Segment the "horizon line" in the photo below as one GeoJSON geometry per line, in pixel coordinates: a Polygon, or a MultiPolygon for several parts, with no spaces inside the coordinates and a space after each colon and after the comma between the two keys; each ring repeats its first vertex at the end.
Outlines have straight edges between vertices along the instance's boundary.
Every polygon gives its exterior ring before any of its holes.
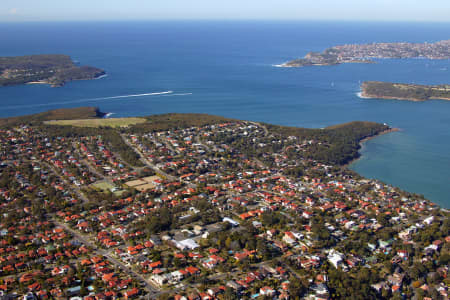
{"type": "Polygon", "coordinates": [[[34,19],[26,20],[4,20],[0,21],[0,24],[23,23],[73,23],[94,22],[99,23],[122,22],[281,22],[279,23],[286,22],[332,22],[365,23],[413,23],[422,24],[426,23],[431,24],[450,24],[450,21],[422,20],[380,20],[348,19],[283,19],[269,18],[265,19],[261,18],[224,18],[220,19],[198,18],[159,18],[155,19],[71,19],[61,20],[63,19],[47,20],[34,19]]]}

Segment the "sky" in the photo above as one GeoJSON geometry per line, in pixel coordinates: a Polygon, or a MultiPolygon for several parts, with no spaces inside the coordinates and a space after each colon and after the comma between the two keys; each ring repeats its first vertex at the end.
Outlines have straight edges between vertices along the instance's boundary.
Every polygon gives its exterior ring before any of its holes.
{"type": "Polygon", "coordinates": [[[255,19],[274,20],[336,20],[359,21],[415,21],[438,22],[450,22],[450,0],[0,0],[0,22],[19,21],[53,21],[116,20],[211,19],[226,20],[230,19],[251,20],[255,19]]]}

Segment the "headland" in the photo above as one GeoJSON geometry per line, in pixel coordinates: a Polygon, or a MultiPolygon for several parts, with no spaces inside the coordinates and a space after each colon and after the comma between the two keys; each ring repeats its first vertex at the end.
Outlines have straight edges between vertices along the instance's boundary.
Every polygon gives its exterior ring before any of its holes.
{"type": "Polygon", "coordinates": [[[393,43],[352,44],[331,47],[322,52],[310,52],[303,58],[292,60],[278,66],[282,67],[326,66],[331,65],[336,65],[346,63],[374,63],[373,59],[393,58],[416,58],[439,59],[450,59],[450,40],[444,40],[434,43],[407,43],[403,42],[393,43]]]}
{"type": "Polygon", "coordinates": [[[25,295],[44,286],[53,295],[89,295],[89,288],[83,290],[80,283],[92,288],[101,297],[107,292],[112,295],[121,293],[128,299],[180,299],[199,294],[240,295],[222,299],[252,299],[256,291],[281,291],[287,298],[330,299],[348,299],[356,295],[361,299],[380,299],[385,290],[416,288],[410,294],[421,294],[422,278],[434,278],[427,283],[429,290],[442,290],[448,272],[449,214],[422,196],[407,192],[374,179],[367,179],[342,166],[357,157],[360,141],[392,130],[385,124],[357,121],[319,129],[288,127],[200,114],[168,114],[126,119],[100,119],[99,109],[85,107],[76,109],[62,109],[0,122],[0,226],[1,290],[13,295],[25,295]],[[70,120],[70,122],[45,122],[50,120],[70,120]]]}
{"type": "Polygon", "coordinates": [[[362,82],[361,89],[361,97],[366,98],[391,99],[415,101],[425,101],[434,99],[445,100],[450,100],[450,85],[422,85],[414,84],[396,83],[373,81],[362,82]]]}
{"type": "Polygon", "coordinates": [[[25,84],[48,84],[54,87],[58,87],[62,86],[67,82],[75,80],[89,80],[98,78],[106,74],[104,70],[89,66],[77,66],[68,55],[51,54],[49,55],[36,55],[9,57],[0,57],[0,87],[5,86],[25,84]]]}

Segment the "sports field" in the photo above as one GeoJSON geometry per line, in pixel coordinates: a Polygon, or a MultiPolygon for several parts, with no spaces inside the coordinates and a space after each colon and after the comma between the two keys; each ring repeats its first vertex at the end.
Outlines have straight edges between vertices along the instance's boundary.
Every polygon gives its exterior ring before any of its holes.
{"type": "Polygon", "coordinates": [[[137,118],[123,118],[91,119],[86,119],[64,120],[58,120],[46,121],[45,124],[54,125],[64,125],[68,126],[87,127],[125,127],[136,124],[145,123],[147,120],[143,118],[137,118]]]}
{"type": "Polygon", "coordinates": [[[99,189],[104,192],[112,192],[118,196],[120,196],[124,191],[125,190],[120,190],[118,189],[113,185],[105,181],[101,181],[91,185],[91,187],[93,187],[97,189],[99,189]]]}

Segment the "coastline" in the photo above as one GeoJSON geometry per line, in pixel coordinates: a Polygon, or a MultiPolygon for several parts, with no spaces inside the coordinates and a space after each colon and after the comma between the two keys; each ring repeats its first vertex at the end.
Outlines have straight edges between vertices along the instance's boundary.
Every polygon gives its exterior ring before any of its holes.
{"type": "Polygon", "coordinates": [[[374,59],[418,58],[439,59],[449,59],[450,55],[447,48],[450,43],[450,40],[442,40],[434,43],[406,43],[402,42],[359,44],[351,44],[339,45],[328,48],[321,52],[309,52],[302,58],[295,59],[279,65],[283,67],[296,67],[334,65],[349,63],[376,63],[374,59]],[[386,45],[389,46],[386,52],[386,45]],[[432,53],[429,52],[431,47],[432,53]]]}
{"type": "Polygon", "coordinates": [[[420,102],[424,102],[432,100],[439,100],[450,101],[450,98],[444,98],[446,97],[438,98],[430,98],[426,99],[406,98],[398,97],[382,96],[370,95],[363,92],[358,92],[360,93],[357,93],[360,98],[365,99],[375,99],[394,100],[405,101],[420,102]]]}
{"type": "Polygon", "coordinates": [[[331,63],[306,63],[302,64],[300,63],[294,63],[294,61],[289,61],[281,64],[277,64],[273,65],[274,67],[285,68],[297,68],[315,66],[334,66],[344,64],[376,64],[377,62],[370,60],[350,60],[348,61],[338,61],[331,63]]]}
{"type": "Polygon", "coordinates": [[[411,83],[401,83],[377,81],[364,81],[360,86],[360,95],[365,98],[388,99],[399,100],[403,101],[424,102],[430,100],[439,100],[450,101],[450,85],[446,84],[434,85],[423,85],[411,83]]]}
{"type": "Polygon", "coordinates": [[[356,93],[357,97],[361,98],[362,99],[372,99],[372,98],[364,96],[363,95],[362,91],[360,91],[356,93]]]}
{"type": "Polygon", "coordinates": [[[346,168],[347,168],[352,164],[359,160],[362,156],[360,153],[361,148],[362,148],[364,143],[368,141],[376,138],[380,136],[394,132],[398,132],[402,130],[399,128],[394,128],[389,128],[375,135],[367,137],[359,141],[360,148],[358,151],[359,156],[341,167],[346,168]]]}
{"type": "Polygon", "coordinates": [[[49,82],[41,81],[32,81],[30,82],[24,83],[29,85],[40,84],[49,84],[47,85],[51,84],[49,82]]]}
{"type": "Polygon", "coordinates": [[[87,78],[73,79],[59,83],[55,84],[44,80],[42,81],[32,81],[24,83],[26,85],[49,85],[53,88],[57,87],[61,87],[65,85],[68,82],[72,81],[91,80],[98,80],[106,77],[109,75],[105,72],[102,73],[104,74],[101,74],[95,77],[91,78],[87,78]]]}
{"type": "Polygon", "coordinates": [[[290,64],[290,62],[287,62],[285,63],[273,65],[274,67],[283,68],[300,68],[304,67],[323,66],[333,66],[341,64],[342,63],[317,63],[299,64],[294,64],[296,63],[290,64]]]}

